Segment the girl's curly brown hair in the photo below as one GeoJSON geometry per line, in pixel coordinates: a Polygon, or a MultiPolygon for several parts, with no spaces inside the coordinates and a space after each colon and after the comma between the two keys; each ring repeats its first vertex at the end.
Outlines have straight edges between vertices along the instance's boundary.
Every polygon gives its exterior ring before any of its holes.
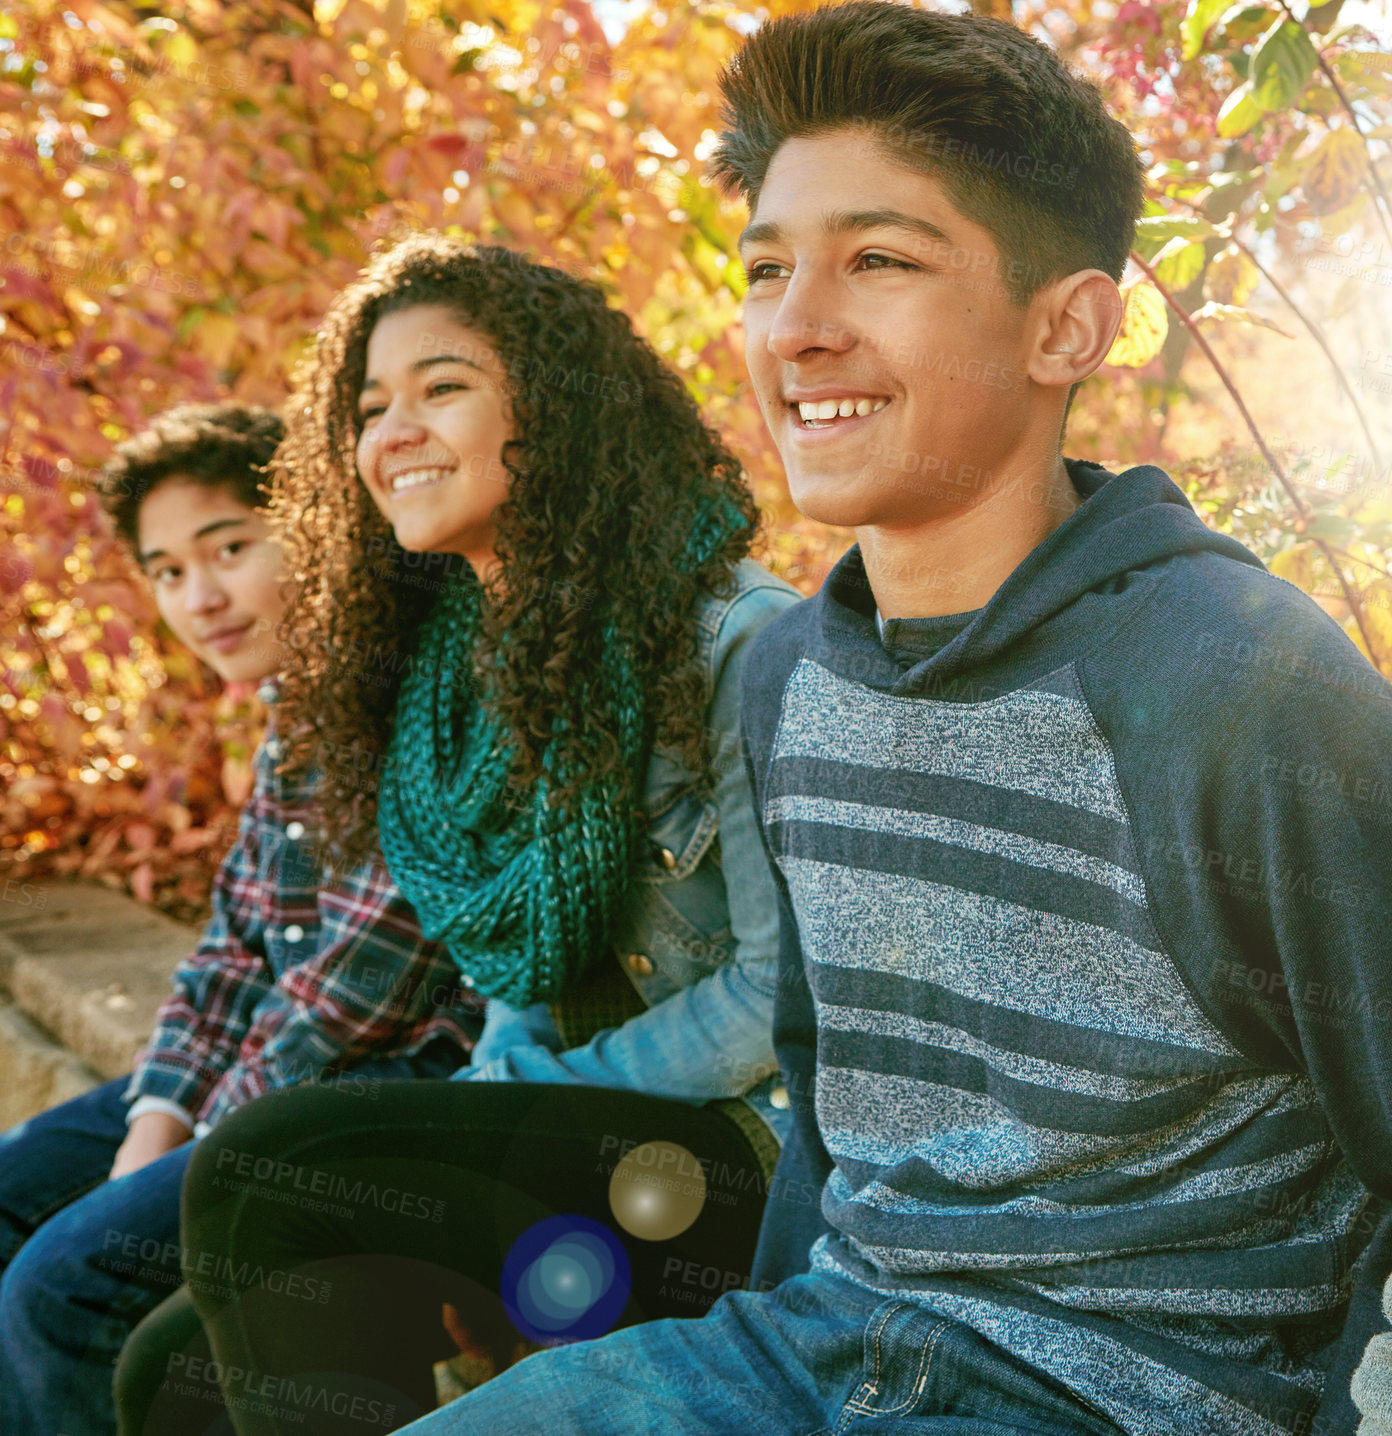
{"type": "Polygon", "coordinates": [[[297,586],[281,630],[294,656],[283,679],[280,728],[285,772],[302,776],[318,770],[325,837],[345,860],[357,860],[376,848],[376,780],[388,742],[401,675],[440,580],[462,557],[404,553],[357,475],[358,404],[371,330],[389,312],[438,304],[491,342],[505,370],[515,434],[501,455],[510,483],[496,518],[498,567],[489,578],[475,670],[492,676],[479,690],[513,743],[513,786],[524,791],[535,781],[548,743],[570,744],[571,771],[624,775],[617,738],[584,702],[609,624],[632,656],[655,741],[708,781],[704,678],[699,664],[695,616],[702,593],[727,591],[732,566],[749,551],[759,518],[738,461],[703,420],[687,389],[595,285],[509,251],[421,233],[376,256],[329,309],[287,409],[287,435],[276,459],[271,513],[297,586]],[[715,500],[735,516],[727,541],[700,565],[680,562],[697,519],[715,500]]]}

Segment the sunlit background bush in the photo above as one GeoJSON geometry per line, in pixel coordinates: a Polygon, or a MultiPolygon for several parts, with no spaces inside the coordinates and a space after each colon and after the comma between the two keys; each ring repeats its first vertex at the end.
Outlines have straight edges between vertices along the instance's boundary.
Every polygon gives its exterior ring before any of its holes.
{"type": "MultiPolygon", "coordinates": [[[[798,3],[753,9],[722,3],[340,0],[174,0],[163,6],[17,0],[0,25],[0,893],[41,874],[83,872],[187,917],[202,911],[212,869],[230,834],[262,717],[251,695],[223,692],[159,628],[152,603],[100,521],[90,483],[112,446],[169,403],[227,396],[278,405],[309,331],[375,242],[423,225],[508,243],[600,280],[680,372],[746,463],[769,520],[764,560],[810,592],[850,539],[797,517],[746,382],[739,315],[744,276],[733,245],[744,217],[701,179],[717,123],[716,74],[748,31],[798,3]]],[[[1385,673],[1392,672],[1392,215],[1386,6],[1106,2],[987,1],[976,8],[1011,15],[1096,77],[1145,150],[1153,196],[1128,283],[1128,323],[1110,364],[1081,392],[1066,450],[1109,463],[1161,462],[1214,523],[1237,534],[1279,572],[1315,595],[1385,673]]]]}

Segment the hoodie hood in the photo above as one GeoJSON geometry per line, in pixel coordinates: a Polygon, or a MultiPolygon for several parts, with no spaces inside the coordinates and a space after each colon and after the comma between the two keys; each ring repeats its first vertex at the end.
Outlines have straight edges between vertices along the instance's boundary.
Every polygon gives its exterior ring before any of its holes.
{"type": "MultiPolygon", "coordinates": [[[[1136,574],[1179,557],[1211,553],[1261,570],[1262,563],[1239,542],[1207,528],[1179,489],[1159,467],[1143,464],[1116,475],[1091,462],[1064,459],[1071,481],[1085,501],[1026,557],[994,594],[937,653],[907,670],[890,662],[879,685],[909,693],[966,674],[1026,660],[1036,673],[1061,664],[1076,654],[1079,641],[1116,621],[1102,600],[1124,590],[1136,574]]],[[[867,636],[883,651],[874,622],[875,605],[858,543],[837,563],[816,598],[828,651],[850,642],[862,650],[867,636]]],[[[887,625],[887,642],[893,643],[893,628],[887,625]]]]}

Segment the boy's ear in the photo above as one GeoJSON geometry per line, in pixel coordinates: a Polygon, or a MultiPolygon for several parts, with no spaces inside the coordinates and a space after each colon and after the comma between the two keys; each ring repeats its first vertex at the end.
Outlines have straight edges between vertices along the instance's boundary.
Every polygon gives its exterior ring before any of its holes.
{"type": "Polygon", "coordinates": [[[1124,305],[1117,284],[1101,270],[1088,269],[1064,277],[1034,296],[1038,308],[1036,338],[1028,365],[1029,378],[1044,386],[1070,386],[1088,377],[1102,364],[1111,348],[1121,324],[1124,305]]]}

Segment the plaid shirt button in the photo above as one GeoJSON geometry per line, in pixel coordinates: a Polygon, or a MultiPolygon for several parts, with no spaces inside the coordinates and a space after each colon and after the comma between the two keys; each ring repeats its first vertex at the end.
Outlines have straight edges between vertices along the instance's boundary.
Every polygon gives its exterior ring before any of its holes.
{"type": "Polygon", "coordinates": [[[291,924],[284,929],[284,936],[288,942],[295,943],[303,939],[304,935],[304,930],[299,924],[291,924]]]}
{"type": "Polygon", "coordinates": [[[293,821],[286,825],[285,832],[287,837],[291,840],[298,840],[304,835],[305,829],[304,824],[298,821],[293,821]]]}

